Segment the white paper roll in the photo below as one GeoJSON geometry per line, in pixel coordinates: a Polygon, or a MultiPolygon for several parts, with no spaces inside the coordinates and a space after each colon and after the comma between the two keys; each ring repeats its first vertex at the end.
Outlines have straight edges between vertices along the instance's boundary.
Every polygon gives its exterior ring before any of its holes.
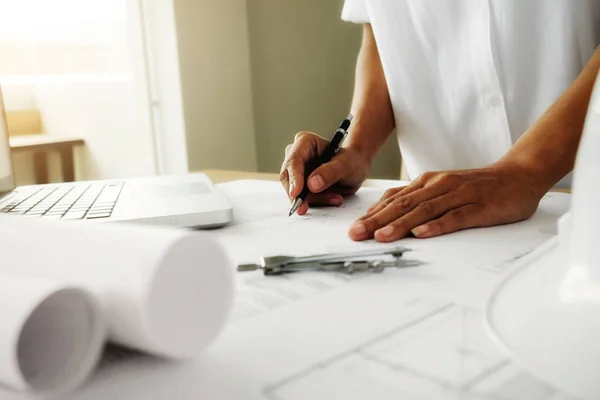
{"type": "Polygon", "coordinates": [[[58,279],[62,282],[80,285],[93,293],[101,304],[107,321],[110,341],[136,349],[173,358],[187,358],[195,355],[217,336],[228,317],[233,299],[234,280],[234,265],[219,243],[204,232],[167,228],[145,227],[129,224],[88,224],[84,222],[50,221],[11,216],[0,216],[0,236],[3,241],[2,261],[1,269],[58,279]]]}
{"type": "Polygon", "coordinates": [[[104,320],[99,305],[89,293],[78,288],[62,285],[52,281],[0,273],[0,384],[16,391],[59,394],[69,391],[80,385],[86,379],[97,364],[105,342],[106,334],[104,320]]]}

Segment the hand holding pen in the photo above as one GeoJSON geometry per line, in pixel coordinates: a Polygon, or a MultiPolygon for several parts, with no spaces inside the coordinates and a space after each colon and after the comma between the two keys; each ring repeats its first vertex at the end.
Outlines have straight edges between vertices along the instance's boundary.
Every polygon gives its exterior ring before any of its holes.
{"type": "Polygon", "coordinates": [[[341,147],[352,119],[350,114],[340,125],[330,141],[310,132],[302,132],[296,135],[295,142],[286,148],[286,156],[281,169],[280,179],[290,198],[293,203],[290,215],[297,211],[301,216],[307,212],[309,205],[316,206],[338,206],[342,204],[344,196],[348,196],[354,194],[366,179],[368,175],[370,164],[369,159],[359,152],[350,148],[341,147]]]}

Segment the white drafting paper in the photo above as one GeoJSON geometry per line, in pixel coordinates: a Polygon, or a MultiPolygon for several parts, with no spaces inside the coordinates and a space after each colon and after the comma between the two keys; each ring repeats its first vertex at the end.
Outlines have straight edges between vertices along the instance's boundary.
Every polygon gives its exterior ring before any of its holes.
{"type": "MultiPolygon", "coordinates": [[[[385,188],[395,184],[383,180],[376,188],[370,187],[361,189],[356,195],[346,200],[344,205],[338,208],[314,208],[305,216],[287,216],[289,200],[278,182],[252,181],[240,181],[219,186],[233,201],[235,222],[233,227],[214,232],[231,254],[237,264],[258,262],[261,256],[274,255],[291,255],[296,256],[336,252],[353,251],[371,248],[391,248],[399,245],[408,246],[412,251],[404,256],[408,259],[415,259],[428,264],[412,270],[402,271],[386,271],[387,274],[411,275],[410,282],[421,285],[420,279],[426,279],[428,285],[435,286],[436,292],[451,292],[451,296],[459,296],[467,304],[477,303],[486,297],[500,275],[510,268],[512,259],[518,259],[556,233],[556,220],[568,207],[570,195],[559,193],[547,194],[535,216],[524,222],[492,228],[469,230],[436,238],[424,240],[409,238],[390,244],[381,244],[374,241],[354,242],[349,239],[347,232],[352,223],[366,212],[369,207],[380,198],[385,188]],[[479,282],[465,293],[450,282],[460,285],[467,282],[479,282]]],[[[303,273],[301,277],[294,277],[293,282],[309,279],[310,274],[303,273]]],[[[325,278],[330,281],[328,286],[337,286],[338,278],[325,278]]],[[[256,275],[242,275],[251,280],[256,275]]],[[[236,313],[243,307],[238,302],[236,313]]],[[[244,296],[243,285],[238,293],[244,296]]],[[[363,279],[359,277],[340,279],[363,279]]]]}
{"type": "Polygon", "coordinates": [[[79,386],[89,375],[96,366],[105,342],[105,322],[99,306],[90,294],[80,289],[37,278],[0,273],[0,356],[0,384],[13,390],[46,395],[56,395],[65,393],[79,386]]]}
{"type": "MultiPolygon", "coordinates": [[[[302,273],[266,278],[257,271],[238,275],[238,287],[232,319],[223,333],[203,356],[187,364],[166,365],[144,355],[122,354],[108,360],[87,386],[70,398],[76,400],[97,400],[114,397],[149,400],[168,399],[246,399],[281,400],[304,399],[342,399],[513,400],[569,400],[567,396],[520,370],[491,342],[484,330],[482,311],[491,288],[514,266],[514,262],[553,235],[557,218],[568,209],[569,195],[551,194],[544,199],[537,214],[529,221],[500,227],[467,231],[434,239],[400,241],[415,250],[407,257],[425,261],[427,265],[405,270],[387,270],[381,274],[360,274],[302,273]]],[[[210,232],[225,244],[232,258],[238,262],[253,261],[255,257],[275,253],[311,254],[331,249],[351,250],[378,245],[371,242],[358,244],[349,241],[345,233],[351,221],[382,194],[382,189],[363,190],[346,208],[314,210],[306,218],[286,218],[289,204],[278,183],[237,182],[220,186],[232,199],[236,208],[234,226],[210,232]]]]}
{"type": "Polygon", "coordinates": [[[0,217],[0,235],[3,247],[0,272],[12,272],[53,279],[66,283],[79,285],[95,295],[103,308],[107,321],[110,341],[122,345],[166,357],[185,358],[194,356],[218,334],[228,316],[233,294],[233,277],[231,261],[220,245],[205,233],[183,230],[143,227],[126,224],[91,224],[42,220],[8,216],[0,217]],[[31,243],[36,243],[35,251],[31,251],[31,243]]]}
{"type": "Polygon", "coordinates": [[[220,185],[220,189],[229,197],[234,206],[234,222],[233,226],[215,233],[230,250],[237,263],[256,262],[260,256],[281,254],[292,255],[305,255],[335,251],[354,250],[372,246],[372,244],[357,244],[349,239],[347,233],[350,224],[364,214],[372,203],[381,198],[382,190],[377,188],[362,188],[357,195],[346,199],[344,204],[339,207],[311,208],[308,214],[304,216],[295,215],[288,217],[290,202],[283,189],[279,183],[263,181],[243,181],[220,185]],[[252,235],[252,240],[248,241],[248,235],[252,235]]]}

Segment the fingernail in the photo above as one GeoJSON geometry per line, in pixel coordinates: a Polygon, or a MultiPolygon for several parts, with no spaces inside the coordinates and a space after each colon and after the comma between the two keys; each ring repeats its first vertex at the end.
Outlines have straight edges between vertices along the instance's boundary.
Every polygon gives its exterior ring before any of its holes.
{"type": "Polygon", "coordinates": [[[308,183],[312,191],[318,191],[324,186],[324,182],[321,176],[320,175],[316,175],[311,178],[310,178],[308,183]]]}
{"type": "Polygon", "coordinates": [[[415,237],[426,237],[429,231],[429,226],[427,225],[421,225],[411,230],[411,231],[415,237]]]}
{"type": "Polygon", "coordinates": [[[380,229],[376,232],[377,234],[383,236],[383,237],[387,237],[391,236],[394,232],[394,227],[390,225],[389,225],[385,227],[381,229],[380,229]]]}
{"type": "Polygon", "coordinates": [[[355,223],[350,229],[350,233],[355,236],[361,236],[365,234],[366,232],[366,228],[364,224],[360,223],[355,223]]]}
{"type": "Polygon", "coordinates": [[[290,196],[294,196],[293,195],[292,193],[294,192],[295,187],[294,183],[291,183],[289,188],[289,192],[290,196]]]}
{"type": "Polygon", "coordinates": [[[329,205],[334,206],[340,206],[342,203],[342,199],[338,197],[333,197],[328,200],[329,205]]]}

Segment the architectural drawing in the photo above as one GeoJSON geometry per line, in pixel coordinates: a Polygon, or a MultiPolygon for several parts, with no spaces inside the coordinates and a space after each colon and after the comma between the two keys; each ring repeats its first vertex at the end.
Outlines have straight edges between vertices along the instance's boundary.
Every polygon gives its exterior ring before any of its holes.
{"type": "MultiPolygon", "coordinates": [[[[484,330],[481,312],[454,304],[445,304],[432,309],[428,313],[344,353],[323,361],[266,388],[263,395],[270,400],[295,400],[315,398],[347,399],[458,400],[568,400],[569,398],[516,367],[493,344],[484,330]]],[[[415,306],[423,308],[419,300],[415,300],[415,306]]]]}

